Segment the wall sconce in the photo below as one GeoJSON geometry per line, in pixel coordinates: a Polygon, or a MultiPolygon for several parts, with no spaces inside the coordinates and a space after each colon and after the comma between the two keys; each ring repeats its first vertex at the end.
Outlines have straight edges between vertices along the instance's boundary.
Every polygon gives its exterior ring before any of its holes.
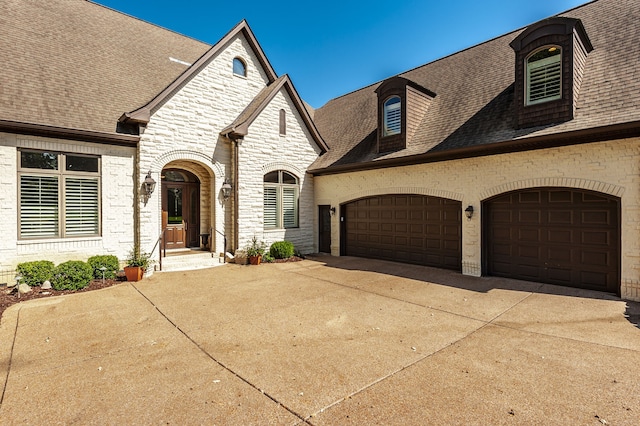
{"type": "Polygon", "coordinates": [[[465,214],[468,220],[471,220],[472,216],[473,216],[474,210],[473,206],[469,205],[465,210],[465,214]]]}
{"type": "Polygon", "coordinates": [[[225,180],[221,187],[222,195],[224,201],[226,201],[230,198],[232,189],[232,187],[228,179],[225,179],[225,180]]]}
{"type": "Polygon", "coordinates": [[[336,207],[331,206],[333,207],[330,208],[330,212],[331,216],[335,215],[336,211],[336,207]]]}
{"type": "Polygon", "coordinates": [[[151,175],[151,171],[149,171],[144,180],[143,185],[144,190],[147,200],[148,200],[154,191],[155,190],[156,182],[152,177],[151,175]]]}

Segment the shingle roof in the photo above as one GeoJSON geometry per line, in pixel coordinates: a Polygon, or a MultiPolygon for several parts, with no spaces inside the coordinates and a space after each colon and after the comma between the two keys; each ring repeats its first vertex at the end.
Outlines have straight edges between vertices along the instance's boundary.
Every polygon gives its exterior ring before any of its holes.
{"type": "Polygon", "coordinates": [[[441,155],[474,147],[490,148],[501,143],[562,135],[571,133],[580,134],[587,129],[640,121],[640,72],[637,67],[640,56],[640,3],[636,0],[597,0],[559,15],[581,19],[594,48],[587,58],[574,119],[560,124],[520,130],[516,130],[513,103],[515,55],[509,44],[522,30],[510,33],[409,71],[399,75],[433,91],[437,94],[410,144],[404,150],[383,154],[376,154],[377,100],[375,91],[380,82],[332,100],[315,112],[314,119],[320,132],[330,149],[312,165],[312,171],[319,173],[377,163],[389,163],[395,159],[415,157],[426,161],[428,155],[441,155]]]}
{"type": "Polygon", "coordinates": [[[211,47],[206,44],[85,0],[3,0],[0,4],[0,26],[2,33],[0,71],[0,119],[103,132],[115,132],[118,119],[123,113],[145,104],[160,92],[187,68],[170,57],[192,64],[211,47]]]}

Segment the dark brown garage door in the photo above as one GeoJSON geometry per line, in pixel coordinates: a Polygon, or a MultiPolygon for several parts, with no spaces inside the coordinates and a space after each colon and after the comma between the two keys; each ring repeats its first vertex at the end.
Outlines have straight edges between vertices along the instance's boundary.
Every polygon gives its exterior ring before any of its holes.
{"type": "Polygon", "coordinates": [[[382,195],[358,200],[342,206],[342,255],[365,257],[431,266],[456,270],[461,270],[461,203],[453,200],[419,195],[382,195]]]}
{"type": "Polygon", "coordinates": [[[619,199],[591,191],[562,188],[537,188],[518,191],[502,195],[484,203],[485,240],[487,273],[490,275],[619,293],[619,251],[620,244],[619,221],[619,199]]]}

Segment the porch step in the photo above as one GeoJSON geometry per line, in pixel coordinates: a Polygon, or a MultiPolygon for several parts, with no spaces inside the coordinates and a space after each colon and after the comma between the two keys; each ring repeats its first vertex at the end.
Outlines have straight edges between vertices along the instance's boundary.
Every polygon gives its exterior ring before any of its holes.
{"type": "MultiPolygon", "coordinates": [[[[208,268],[223,265],[216,253],[212,258],[212,253],[208,252],[195,253],[193,252],[185,251],[185,254],[174,252],[162,259],[162,272],[171,271],[178,271],[208,268]]],[[[157,271],[159,271],[159,264],[155,265],[157,271]]]]}

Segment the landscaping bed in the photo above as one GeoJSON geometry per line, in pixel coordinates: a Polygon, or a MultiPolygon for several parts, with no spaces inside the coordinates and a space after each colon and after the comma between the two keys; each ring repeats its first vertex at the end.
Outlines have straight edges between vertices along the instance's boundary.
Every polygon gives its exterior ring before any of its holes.
{"type": "Polygon", "coordinates": [[[104,279],[104,283],[102,279],[94,279],[84,288],[77,290],[65,290],[59,291],[54,289],[42,290],[39,286],[32,287],[32,291],[28,293],[20,295],[20,298],[17,297],[17,293],[15,291],[10,294],[5,293],[10,289],[4,287],[0,289],[0,322],[2,315],[6,309],[14,304],[30,300],[52,297],[68,294],[81,293],[109,287],[122,282],[115,279],[104,279]]]}

